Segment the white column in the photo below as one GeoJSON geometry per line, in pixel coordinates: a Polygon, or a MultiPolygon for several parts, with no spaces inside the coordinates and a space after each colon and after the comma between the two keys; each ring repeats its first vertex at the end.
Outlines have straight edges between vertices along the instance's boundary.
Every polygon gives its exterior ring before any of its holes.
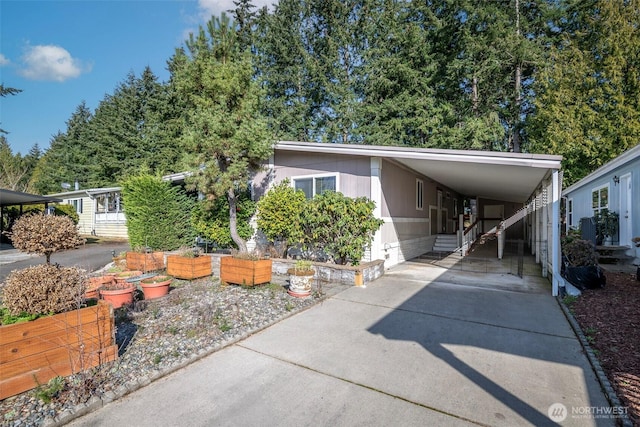
{"type": "Polygon", "coordinates": [[[560,208],[559,210],[561,191],[561,182],[558,171],[554,171],[552,177],[552,253],[551,257],[552,265],[552,295],[557,296],[559,291],[561,258],[560,243],[560,208]]]}
{"type": "MultiPolygon", "coordinates": [[[[370,161],[370,199],[375,203],[375,207],[373,213],[376,218],[382,219],[382,192],[381,183],[382,163],[382,159],[378,157],[372,157],[370,161]]],[[[371,247],[371,256],[372,260],[381,259],[385,259],[384,255],[384,246],[382,240],[382,230],[383,224],[379,230],[374,235],[371,247]]]]}

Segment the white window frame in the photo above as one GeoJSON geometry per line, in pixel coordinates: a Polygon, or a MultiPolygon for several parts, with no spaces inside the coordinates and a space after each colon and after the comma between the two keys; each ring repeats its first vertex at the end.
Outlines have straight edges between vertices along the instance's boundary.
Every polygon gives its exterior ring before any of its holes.
{"type": "Polygon", "coordinates": [[[607,208],[607,210],[609,206],[609,202],[611,195],[611,193],[609,184],[606,184],[592,189],[591,194],[591,206],[594,216],[603,209],[607,208]],[[607,201],[606,205],[600,205],[601,201],[601,192],[603,189],[607,189],[607,201]],[[598,206],[596,207],[593,206],[593,195],[597,192],[598,194],[598,206]]]}
{"type": "Polygon", "coordinates": [[[317,194],[316,189],[316,178],[322,178],[335,177],[335,190],[336,192],[340,191],[340,173],[325,173],[323,174],[318,174],[304,175],[294,176],[290,177],[291,185],[295,190],[295,182],[298,180],[312,179],[312,191],[314,198],[317,194]]]}
{"type": "Polygon", "coordinates": [[[416,178],[416,190],[415,194],[416,198],[416,210],[422,211],[424,208],[424,182],[421,178],[416,178]]]}
{"type": "Polygon", "coordinates": [[[82,214],[83,212],[83,199],[81,198],[76,198],[74,199],[70,199],[68,200],[68,204],[74,206],[75,209],[77,214],[82,214]]]}

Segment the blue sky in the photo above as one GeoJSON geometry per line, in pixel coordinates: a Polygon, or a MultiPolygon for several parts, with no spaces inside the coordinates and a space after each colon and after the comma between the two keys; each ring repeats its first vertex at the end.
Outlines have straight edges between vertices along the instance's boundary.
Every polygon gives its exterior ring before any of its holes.
{"type": "MultiPolygon", "coordinates": [[[[18,95],[0,98],[0,127],[9,133],[6,137],[14,153],[26,154],[37,143],[42,150],[48,149],[53,134],[66,131],[66,123],[81,102],[85,101],[92,113],[105,95],[112,93],[131,71],[138,77],[147,65],[162,82],[169,79],[166,62],[187,37],[214,14],[233,8],[233,0],[202,0],[196,1],[154,0],[124,1],[120,0],[14,1],[0,0],[0,80],[5,86],[23,90],[18,95]]],[[[273,2],[269,0],[253,0],[253,5],[260,6],[273,2]]]]}

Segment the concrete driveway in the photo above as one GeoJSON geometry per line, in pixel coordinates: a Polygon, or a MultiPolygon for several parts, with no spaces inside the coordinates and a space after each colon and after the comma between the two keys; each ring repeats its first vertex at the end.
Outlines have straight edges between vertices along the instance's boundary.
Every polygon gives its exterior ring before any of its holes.
{"type": "Polygon", "coordinates": [[[554,425],[549,413],[566,426],[614,425],[614,419],[596,418],[584,412],[609,407],[582,349],[544,279],[528,276],[522,279],[509,274],[481,274],[443,269],[410,261],[387,272],[385,276],[363,288],[350,288],[306,311],[293,316],[249,338],[213,354],[177,372],[77,420],[70,425],[102,426],[123,425],[150,426],[321,426],[554,425]]]}

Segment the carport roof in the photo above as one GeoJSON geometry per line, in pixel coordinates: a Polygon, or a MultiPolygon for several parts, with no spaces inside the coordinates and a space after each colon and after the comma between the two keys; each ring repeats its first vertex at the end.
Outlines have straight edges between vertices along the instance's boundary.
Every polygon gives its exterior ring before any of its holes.
{"type": "Polygon", "coordinates": [[[560,170],[562,157],[555,155],[464,150],[453,150],[349,144],[316,143],[281,141],[274,146],[276,150],[335,154],[376,157],[392,160],[440,183],[465,196],[478,197],[522,203],[527,201],[541,182],[555,170],[560,170]]]}
{"type": "Polygon", "coordinates": [[[20,192],[4,189],[0,189],[0,206],[4,206],[23,205],[31,204],[48,203],[61,202],[62,200],[56,198],[20,192]]]}

